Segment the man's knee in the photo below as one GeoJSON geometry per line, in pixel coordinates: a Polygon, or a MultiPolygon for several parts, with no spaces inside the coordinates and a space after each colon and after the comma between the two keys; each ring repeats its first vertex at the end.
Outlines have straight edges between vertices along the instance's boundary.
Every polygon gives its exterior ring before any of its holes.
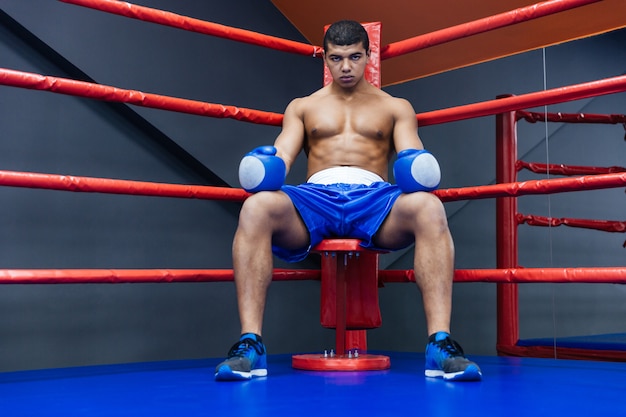
{"type": "Polygon", "coordinates": [[[419,193],[406,194],[403,203],[406,210],[409,210],[410,216],[414,218],[419,228],[430,227],[447,228],[447,218],[444,206],[440,199],[432,193],[422,192],[418,192],[419,193]]]}
{"type": "Polygon", "coordinates": [[[283,210],[292,203],[285,194],[279,191],[261,191],[250,196],[244,201],[241,212],[245,215],[262,214],[269,214],[283,210]]]}
{"type": "Polygon", "coordinates": [[[404,208],[416,213],[423,212],[427,212],[438,213],[445,212],[442,201],[435,195],[428,192],[414,192],[416,193],[404,194],[396,201],[401,204],[402,204],[404,208]]]}
{"type": "Polygon", "coordinates": [[[255,229],[263,229],[278,230],[284,227],[284,223],[290,223],[295,216],[295,207],[287,195],[280,191],[262,191],[250,196],[245,200],[239,215],[239,227],[245,226],[255,229]]]}

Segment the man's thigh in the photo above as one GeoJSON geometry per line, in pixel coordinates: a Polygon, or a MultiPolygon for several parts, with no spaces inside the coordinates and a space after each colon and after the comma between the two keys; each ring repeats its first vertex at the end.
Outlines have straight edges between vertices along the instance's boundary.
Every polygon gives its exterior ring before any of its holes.
{"type": "Polygon", "coordinates": [[[280,207],[277,225],[274,231],[272,239],[272,244],[288,249],[298,249],[309,245],[309,232],[306,226],[288,195],[279,190],[280,200],[280,207]]]}
{"type": "Polygon", "coordinates": [[[374,242],[381,247],[392,249],[403,248],[413,243],[419,233],[419,222],[428,217],[430,212],[440,210],[441,203],[437,197],[430,193],[420,192],[405,194],[400,195],[395,202],[393,207],[385,220],[374,237],[374,242]]]}

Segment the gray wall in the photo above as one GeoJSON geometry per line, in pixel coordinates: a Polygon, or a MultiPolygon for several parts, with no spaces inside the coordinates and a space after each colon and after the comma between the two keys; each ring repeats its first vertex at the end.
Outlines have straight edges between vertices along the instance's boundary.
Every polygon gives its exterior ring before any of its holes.
{"type": "MultiPolygon", "coordinates": [[[[198,284],[58,285],[3,285],[0,292],[0,371],[91,364],[222,356],[239,333],[233,283],[198,284]]],[[[0,0],[1,10],[98,83],[159,94],[280,112],[292,98],[308,94],[321,86],[321,61],[128,19],[53,1],[0,0]]],[[[277,128],[133,107],[127,107],[151,127],[140,126],[102,102],[35,91],[0,86],[0,169],[189,184],[208,184],[208,180],[155,142],[155,136],[166,136],[227,183],[237,186],[236,167],[242,155],[252,147],[273,142],[277,128]]],[[[230,248],[239,206],[234,203],[60,192],[0,187],[0,268],[231,268],[230,248]]],[[[522,337],[533,337],[625,331],[618,319],[624,311],[623,288],[616,285],[524,285],[522,289],[522,337]]],[[[502,93],[522,94],[543,89],[542,51],[536,51],[387,88],[390,93],[408,98],[419,112],[491,99],[502,93]]],[[[444,170],[444,188],[486,184],[494,181],[494,119],[490,117],[423,128],[419,131],[427,147],[436,153],[444,170]]],[[[333,332],[319,327],[319,284],[312,282],[280,282],[270,288],[264,335],[271,353],[320,350],[333,345],[333,332]]],[[[581,165],[624,165],[626,154],[621,126],[588,127],[551,125],[547,147],[544,126],[520,126],[520,153],[526,160],[545,161],[548,148],[550,161],[581,165]]],[[[623,235],[571,229],[544,229],[520,228],[520,263],[524,266],[624,265],[623,235]]],[[[626,64],[624,31],[546,49],[548,88],[623,74],[626,64]]],[[[302,37],[269,2],[242,0],[227,2],[145,1],[144,5],[206,20],[300,41],[302,37]]],[[[383,326],[369,334],[371,349],[423,350],[425,329],[418,289],[408,284],[390,284],[380,291],[383,326]]],[[[490,268],[495,266],[494,201],[448,203],[449,221],[455,238],[458,268],[490,268]]],[[[456,284],[453,331],[470,354],[495,354],[495,286],[491,284],[456,284]]],[[[520,199],[521,211],[552,216],[623,220],[624,194],[622,189],[520,199]]],[[[58,61],[42,55],[4,25],[0,27],[0,67],[63,77],[69,76],[58,61]]],[[[625,94],[558,105],[560,111],[624,113],[625,94]]],[[[410,251],[386,255],[382,261],[386,267],[409,269],[412,255],[410,251]]],[[[288,179],[289,183],[303,180],[303,158],[288,179]]],[[[316,267],[312,260],[291,267],[316,267]]]]}

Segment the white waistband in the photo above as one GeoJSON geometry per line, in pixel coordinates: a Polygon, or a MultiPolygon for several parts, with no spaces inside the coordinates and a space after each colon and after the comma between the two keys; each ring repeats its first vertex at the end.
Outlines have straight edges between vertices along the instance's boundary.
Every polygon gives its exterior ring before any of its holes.
{"type": "Polygon", "coordinates": [[[379,175],[367,170],[355,167],[340,166],[340,167],[327,168],[312,175],[307,182],[325,185],[341,183],[350,184],[358,184],[369,185],[375,182],[380,182],[384,181],[379,175]]]}

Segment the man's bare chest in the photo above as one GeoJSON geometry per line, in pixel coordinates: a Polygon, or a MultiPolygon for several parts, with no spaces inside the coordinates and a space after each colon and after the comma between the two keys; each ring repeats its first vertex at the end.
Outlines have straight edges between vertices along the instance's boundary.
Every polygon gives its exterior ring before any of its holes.
{"type": "Polygon", "coordinates": [[[323,107],[315,108],[308,111],[305,116],[304,121],[305,128],[307,135],[310,139],[320,139],[344,135],[355,135],[375,139],[384,139],[389,137],[393,128],[393,116],[381,106],[367,105],[329,105],[323,107]]]}

